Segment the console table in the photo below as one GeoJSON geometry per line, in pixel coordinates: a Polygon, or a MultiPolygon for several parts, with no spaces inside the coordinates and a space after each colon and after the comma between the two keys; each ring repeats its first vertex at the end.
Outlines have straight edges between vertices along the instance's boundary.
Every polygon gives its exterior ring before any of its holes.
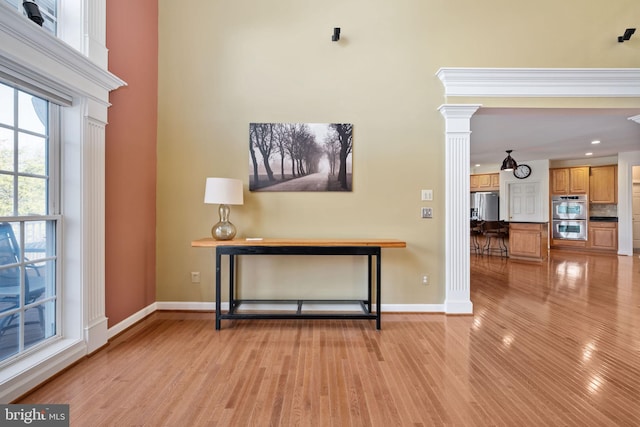
{"type": "Polygon", "coordinates": [[[376,319],[376,329],[381,329],[381,248],[406,248],[406,242],[393,239],[239,239],[220,241],[209,238],[192,241],[192,247],[215,248],[216,274],[215,278],[216,298],[216,330],[220,330],[220,320],[226,319],[376,319]],[[240,255],[335,255],[368,256],[367,292],[367,300],[248,300],[235,298],[236,279],[235,270],[236,258],[240,255]],[[239,313],[238,309],[242,303],[284,303],[297,305],[297,311],[285,312],[239,313]],[[302,306],[309,303],[316,304],[358,304],[363,312],[339,313],[303,312],[302,306]],[[225,313],[221,312],[221,262],[223,254],[229,256],[229,310],[225,313]],[[372,291],[374,287],[373,262],[375,256],[375,291],[376,311],[372,313],[372,291]]]}

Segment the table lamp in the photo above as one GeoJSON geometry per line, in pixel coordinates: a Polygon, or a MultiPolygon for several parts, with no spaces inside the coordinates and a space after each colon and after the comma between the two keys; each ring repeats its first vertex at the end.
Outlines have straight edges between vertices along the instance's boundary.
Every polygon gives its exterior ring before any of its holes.
{"type": "Polygon", "coordinates": [[[229,221],[230,205],[239,205],[243,204],[243,184],[241,180],[228,178],[207,178],[204,199],[204,203],[209,204],[219,204],[219,222],[213,226],[211,231],[213,239],[220,240],[230,240],[234,238],[236,234],[236,227],[229,221]]]}

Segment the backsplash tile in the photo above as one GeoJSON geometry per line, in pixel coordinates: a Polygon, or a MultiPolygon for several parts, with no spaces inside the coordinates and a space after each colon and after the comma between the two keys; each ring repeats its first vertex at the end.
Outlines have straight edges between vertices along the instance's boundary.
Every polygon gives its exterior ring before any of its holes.
{"type": "Polygon", "coordinates": [[[590,210],[589,216],[613,217],[617,217],[617,204],[590,204],[590,210]]]}

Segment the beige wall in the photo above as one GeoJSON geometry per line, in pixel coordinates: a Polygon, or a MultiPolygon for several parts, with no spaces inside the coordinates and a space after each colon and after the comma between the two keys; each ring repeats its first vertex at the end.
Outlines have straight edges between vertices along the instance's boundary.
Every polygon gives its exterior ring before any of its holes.
{"type": "MultiPolygon", "coordinates": [[[[598,3],[541,1],[528,5],[506,1],[436,1],[414,0],[385,1],[357,0],[298,1],[200,0],[186,6],[177,1],[159,1],[159,70],[157,236],[157,297],[159,301],[213,301],[212,251],[190,248],[190,241],[207,235],[217,216],[216,207],[202,204],[205,176],[241,177],[248,186],[248,126],[250,122],[349,122],[354,124],[353,193],[245,193],[245,205],[232,208],[232,220],[239,228],[239,237],[386,237],[407,240],[407,249],[385,250],[383,260],[383,304],[442,304],[444,293],[444,121],[436,107],[445,102],[442,86],[435,74],[439,67],[637,67],[640,60],[636,43],[617,44],[615,37],[630,25],[629,16],[640,16],[640,3],[626,0],[605,7],[598,3]],[[420,206],[434,207],[433,220],[419,219],[420,206]],[[434,202],[420,202],[422,188],[434,190],[434,202]],[[343,28],[340,43],[329,40],[334,26],[343,28]],[[201,285],[190,284],[190,271],[202,272],[201,285]],[[421,276],[429,273],[432,285],[421,285],[421,276]]],[[[335,268],[328,258],[288,264],[285,270],[280,259],[247,259],[240,267],[248,291],[268,295],[285,291],[287,283],[300,286],[299,273],[309,273],[301,291],[304,295],[328,294],[324,283],[333,283],[347,294],[360,292],[349,283],[363,274],[361,260],[340,260],[335,268]],[[261,289],[251,289],[259,278],[261,289]]],[[[584,99],[528,102],[544,106],[581,106],[584,99]]],[[[512,100],[488,100],[492,106],[518,104],[512,100]]]]}

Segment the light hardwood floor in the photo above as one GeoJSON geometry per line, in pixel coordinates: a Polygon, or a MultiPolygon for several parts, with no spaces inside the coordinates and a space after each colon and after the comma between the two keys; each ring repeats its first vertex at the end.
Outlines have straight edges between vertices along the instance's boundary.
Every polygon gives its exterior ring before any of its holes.
{"type": "Polygon", "coordinates": [[[471,255],[471,285],[475,316],[452,316],[421,314],[383,314],[381,332],[370,321],[223,321],[222,330],[215,332],[213,314],[157,312],[114,340],[110,345],[22,399],[19,403],[70,403],[71,426],[204,426],[290,426],[294,425],[339,426],[432,426],[640,426],[640,260],[636,257],[600,256],[553,252],[549,260],[540,264],[471,255]]]}

